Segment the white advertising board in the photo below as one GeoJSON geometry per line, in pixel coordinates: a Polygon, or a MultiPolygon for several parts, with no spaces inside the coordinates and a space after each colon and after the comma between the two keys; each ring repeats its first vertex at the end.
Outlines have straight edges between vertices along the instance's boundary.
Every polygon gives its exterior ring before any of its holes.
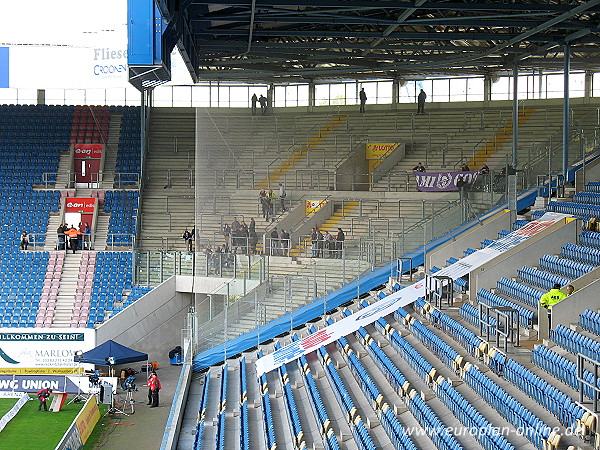
{"type": "Polygon", "coordinates": [[[91,329],[51,328],[25,328],[21,329],[15,328],[0,328],[0,374],[13,375],[46,374],[50,375],[71,374],[84,368],[90,368],[90,365],[77,365],[74,361],[75,352],[80,351],[87,352],[95,347],[95,331],[91,329]]]}

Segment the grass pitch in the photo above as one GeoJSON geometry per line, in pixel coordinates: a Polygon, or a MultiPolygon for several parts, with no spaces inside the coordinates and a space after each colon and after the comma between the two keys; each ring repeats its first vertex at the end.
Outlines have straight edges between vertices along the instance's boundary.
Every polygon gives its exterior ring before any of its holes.
{"type": "MultiPolygon", "coordinates": [[[[54,449],[84,404],[83,402],[67,404],[69,400],[65,404],[60,412],[38,412],[39,401],[33,396],[31,401],[27,402],[17,414],[0,433],[0,450],[37,450],[54,449]]],[[[0,418],[16,403],[16,399],[8,399],[0,398],[0,418]]]]}

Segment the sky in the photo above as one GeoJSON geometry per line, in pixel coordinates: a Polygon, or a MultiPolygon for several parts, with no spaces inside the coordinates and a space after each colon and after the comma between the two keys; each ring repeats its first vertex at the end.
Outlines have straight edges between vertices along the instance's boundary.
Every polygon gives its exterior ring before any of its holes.
{"type": "MultiPolygon", "coordinates": [[[[93,88],[130,87],[127,80],[126,57],[103,60],[98,49],[108,49],[123,52],[127,47],[127,0],[122,0],[29,0],[25,2],[7,2],[2,6],[3,12],[0,16],[0,47],[9,47],[9,83],[11,88],[93,88]]],[[[191,84],[191,79],[179,55],[172,55],[172,80],[174,84],[191,84]]]]}

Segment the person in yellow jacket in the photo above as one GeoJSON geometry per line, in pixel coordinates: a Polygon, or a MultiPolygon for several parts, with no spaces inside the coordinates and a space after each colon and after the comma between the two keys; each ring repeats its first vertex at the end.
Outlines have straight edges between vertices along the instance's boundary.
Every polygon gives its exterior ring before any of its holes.
{"type": "Polygon", "coordinates": [[[559,302],[568,296],[560,290],[561,284],[555,283],[550,291],[545,294],[541,296],[540,301],[542,307],[546,308],[548,312],[549,327],[551,328],[551,312],[552,306],[559,302]]]}

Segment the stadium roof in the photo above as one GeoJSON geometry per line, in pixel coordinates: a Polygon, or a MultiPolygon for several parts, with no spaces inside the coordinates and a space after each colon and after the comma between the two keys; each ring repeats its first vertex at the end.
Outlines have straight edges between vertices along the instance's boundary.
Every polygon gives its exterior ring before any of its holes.
{"type": "Polygon", "coordinates": [[[581,1],[575,0],[558,1],[520,0],[489,1],[473,0],[437,1],[325,0],[157,0],[160,9],[168,24],[164,37],[164,44],[171,48],[178,46],[194,80],[235,80],[285,83],[337,78],[347,79],[408,78],[445,74],[495,74],[512,70],[516,63],[521,70],[538,69],[550,71],[563,69],[563,48],[568,43],[571,54],[571,69],[595,70],[600,63],[599,26],[600,0],[581,1]]]}

